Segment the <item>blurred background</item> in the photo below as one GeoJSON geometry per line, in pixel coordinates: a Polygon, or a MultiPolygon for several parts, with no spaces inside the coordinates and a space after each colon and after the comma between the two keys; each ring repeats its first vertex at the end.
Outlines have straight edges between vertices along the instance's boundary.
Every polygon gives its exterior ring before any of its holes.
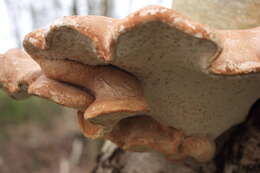
{"type": "MultiPolygon", "coordinates": [[[[103,141],[95,141],[86,139],[81,134],[76,119],[74,110],[66,109],[42,99],[32,97],[28,99],[20,101],[14,100],[8,96],[0,89],[0,173],[84,173],[91,172],[95,164],[95,160],[101,147],[103,141]]],[[[116,18],[122,18],[126,16],[131,12],[135,11],[147,5],[160,5],[171,8],[173,0],[0,0],[0,53],[4,53],[11,48],[22,47],[22,42],[24,35],[37,28],[46,27],[56,19],[62,16],[77,15],[99,15],[108,16],[116,18]]]]}

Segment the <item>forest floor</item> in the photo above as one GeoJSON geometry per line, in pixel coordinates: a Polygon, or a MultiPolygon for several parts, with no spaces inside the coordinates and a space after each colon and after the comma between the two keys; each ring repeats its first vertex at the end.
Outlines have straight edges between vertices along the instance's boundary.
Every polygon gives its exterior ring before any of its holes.
{"type": "Polygon", "coordinates": [[[0,136],[0,172],[3,173],[88,173],[93,168],[98,150],[101,142],[91,141],[82,136],[80,132],[74,116],[68,115],[73,113],[66,111],[61,114],[63,115],[54,116],[43,122],[27,121],[22,123],[5,125],[1,127],[0,136]]]}

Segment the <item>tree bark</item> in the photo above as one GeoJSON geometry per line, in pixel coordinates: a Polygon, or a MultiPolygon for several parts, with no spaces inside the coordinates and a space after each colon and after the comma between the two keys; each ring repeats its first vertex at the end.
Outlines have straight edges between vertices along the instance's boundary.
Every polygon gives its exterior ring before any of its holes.
{"type": "Polygon", "coordinates": [[[194,161],[195,160],[188,160],[183,163],[173,162],[167,160],[161,155],[157,153],[143,153],[127,152],[122,150],[110,142],[106,142],[97,160],[97,165],[91,173],[259,173],[260,171],[260,101],[257,101],[250,111],[248,118],[245,122],[232,128],[216,139],[217,147],[217,152],[215,157],[211,162],[202,164],[194,161]]]}
{"type": "Polygon", "coordinates": [[[195,172],[191,169],[182,165],[181,163],[173,163],[167,160],[161,155],[158,153],[145,153],[127,152],[122,150],[110,142],[106,142],[98,159],[96,168],[91,173],[163,173],[170,172],[189,173],[193,173],[195,172]]]}

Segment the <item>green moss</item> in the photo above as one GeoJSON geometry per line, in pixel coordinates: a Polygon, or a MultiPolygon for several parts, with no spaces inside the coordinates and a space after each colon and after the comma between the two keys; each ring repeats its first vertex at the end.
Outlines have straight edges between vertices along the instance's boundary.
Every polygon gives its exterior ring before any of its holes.
{"type": "Polygon", "coordinates": [[[34,97],[31,97],[24,100],[17,100],[13,99],[4,93],[4,92],[0,91],[0,125],[8,124],[13,123],[18,123],[30,120],[35,121],[45,121],[52,117],[54,115],[58,115],[61,111],[61,110],[59,106],[46,100],[34,97]]]}

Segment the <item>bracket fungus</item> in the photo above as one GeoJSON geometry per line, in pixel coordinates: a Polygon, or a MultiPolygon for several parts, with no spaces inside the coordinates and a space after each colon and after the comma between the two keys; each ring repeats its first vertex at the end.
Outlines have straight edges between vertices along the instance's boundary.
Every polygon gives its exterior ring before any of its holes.
{"type": "Polygon", "coordinates": [[[48,78],[43,74],[39,65],[27,54],[23,51],[19,49],[11,49],[1,56],[0,57],[1,70],[0,71],[0,82],[2,86],[7,92],[11,96],[17,99],[20,99],[31,95],[35,95],[40,97],[45,98],[59,104],[69,107],[75,108],[80,110],[84,110],[94,99],[92,96],[78,88],[48,78]]]}
{"type": "Polygon", "coordinates": [[[214,140],[225,131],[244,120],[251,106],[259,98],[258,91],[260,80],[257,73],[260,68],[260,28],[236,31],[215,30],[203,25],[193,22],[173,10],[158,6],[149,6],[134,13],[123,19],[115,19],[99,16],[74,16],[64,17],[58,20],[47,29],[40,29],[28,34],[24,41],[24,47],[31,59],[25,53],[13,56],[7,53],[3,56],[10,59],[5,62],[0,72],[0,83],[13,95],[21,90],[19,83],[25,84],[28,88],[28,93],[49,99],[57,103],[77,109],[80,127],[85,135],[92,138],[103,138],[108,139],[125,149],[133,151],[147,151],[154,150],[162,153],[168,158],[174,160],[183,160],[188,157],[192,157],[199,161],[208,161],[214,156],[215,148],[214,140]],[[27,57],[28,64],[33,63],[30,67],[23,66],[22,62],[17,60],[22,57],[27,57]],[[26,71],[19,71],[20,66],[26,71]],[[16,91],[10,87],[15,85],[16,91]],[[6,79],[15,79],[10,81],[6,79]]]}

